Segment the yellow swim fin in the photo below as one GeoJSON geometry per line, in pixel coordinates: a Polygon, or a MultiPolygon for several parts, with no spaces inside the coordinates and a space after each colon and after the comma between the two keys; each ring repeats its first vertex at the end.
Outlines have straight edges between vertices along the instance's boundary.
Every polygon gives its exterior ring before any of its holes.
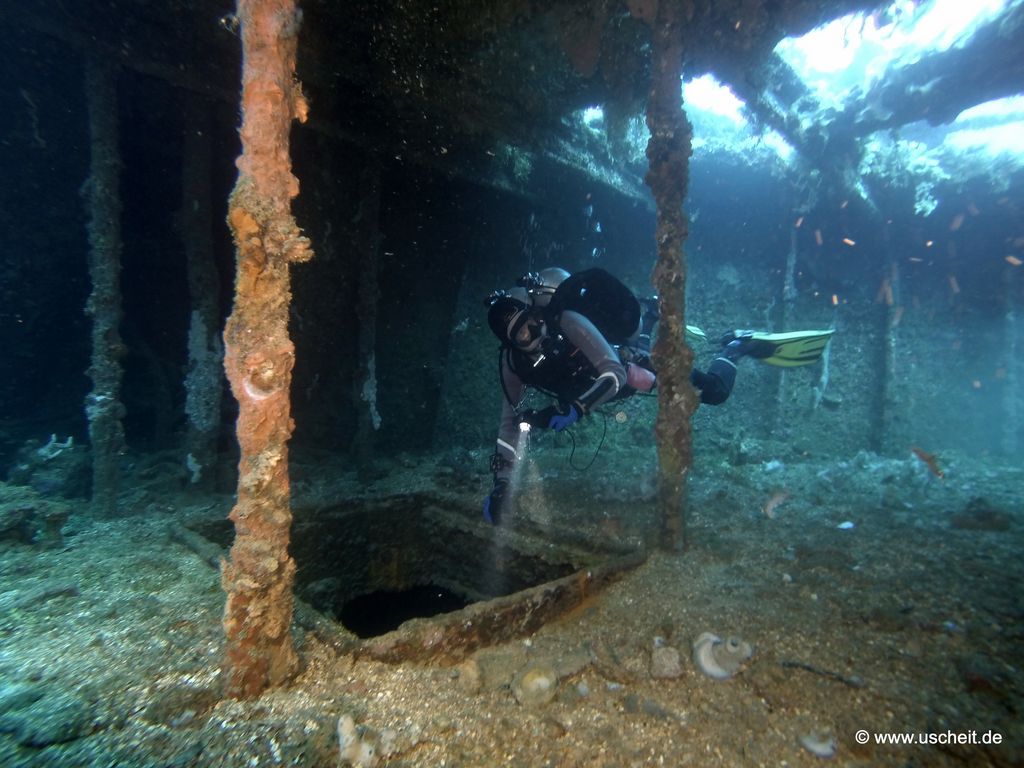
{"type": "Polygon", "coordinates": [[[820,359],[835,330],[820,330],[798,331],[782,333],[769,333],[753,332],[749,337],[750,350],[745,353],[761,362],[780,367],[797,367],[811,364],[820,359]]]}
{"type": "Polygon", "coordinates": [[[691,325],[685,325],[685,334],[688,342],[698,341],[705,342],[707,341],[706,333],[699,327],[691,325]]]}

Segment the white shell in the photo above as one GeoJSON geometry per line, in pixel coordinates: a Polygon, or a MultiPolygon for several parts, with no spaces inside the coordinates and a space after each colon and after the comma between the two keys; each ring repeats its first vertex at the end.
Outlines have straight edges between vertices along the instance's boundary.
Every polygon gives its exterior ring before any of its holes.
{"type": "Polygon", "coordinates": [[[369,733],[361,733],[350,715],[345,714],[339,718],[337,726],[337,734],[339,742],[339,755],[340,763],[349,765],[355,768],[374,768],[377,763],[375,742],[369,733]]]}
{"type": "Polygon", "coordinates": [[[752,656],[753,650],[749,643],[735,637],[730,637],[725,640],[710,632],[704,632],[693,641],[692,647],[694,663],[698,670],[711,678],[721,680],[728,679],[736,673],[744,662],[752,656]]]}
{"type": "Polygon", "coordinates": [[[554,699],[557,691],[558,681],[558,676],[554,669],[544,664],[535,664],[522,671],[513,681],[512,690],[517,701],[524,706],[538,706],[546,704],[554,699]]]}
{"type": "Polygon", "coordinates": [[[837,747],[836,740],[830,729],[820,729],[800,736],[799,741],[802,747],[819,758],[828,759],[835,755],[837,747]]]}

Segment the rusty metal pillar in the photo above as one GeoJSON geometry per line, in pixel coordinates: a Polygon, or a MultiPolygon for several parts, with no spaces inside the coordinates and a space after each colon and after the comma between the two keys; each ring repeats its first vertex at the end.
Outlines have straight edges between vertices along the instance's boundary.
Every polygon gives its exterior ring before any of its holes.
{"type": "Polygon", "coordinates": [[[382,421],[377,405],[376,339],[379,292],[378,274],[379,270],[381,174],[380,168],[371,160],[360,175],[360,189],[362,193],[356,217],[356,247],[359,266],[356,311],[358,326],[358,364],[355,380],[354,405],[357,415],[356,429],[352,447],[358,476],[363,481],[372,480],[377,473],[374,464],[374,436],[382,421]]]}
{"type": "Polygon", "coordinates": [[[216,474],[217,438],[220,429],[223,381],[223,346],[220,329],[219,287],[221,282],[216,267],[213,245],[211,174],[211,114],[204,101],[189,99],[186,106],[186,128],[183,139],[181,210],[178,219],[186,263],[188,288],[191,307],[187,346],[188,364],[185,380],[187,431],[185,441],[185,464],[190,474],[190,482],[193,487],[212,491],[216,474]]]}
{"type": "Polygon", "coordinates": [[[657,206],[656,246],[657,260],[652,279],[660,300],[661,321],[653,354],[658,373],[659,409],[655,428],[659,461],[659,502],[661,514],[660,547],[667,551],[680,551],[686,547],[685,508],[687,477],[692,461],[691,417],[698,405],[697,394],[690,380],[694,354],[685,341],[685,288],[686,278],[683,245],[688,233],[688,222],[682,207],[686,194],[692,130],[682,109],[682,9],[678,3],[661,2],[652,24],[652,85],[647,108],[646,120],[650,135],[646,153],[650,165],[645,181],[651,190],[657,206]]]}
{"type": "Polygon", "coordinates": [[[1006,360],[1002,404],[1002,447],[1005,457],[1017,456],[1020,448],[1021,418],[1021,385],[1024,381],[1024,364],[1021,360],[1020,328],[1022,323],[1018,303],[1019,288],[1017,288],[1020,278],[1017,266],[1004,267],[1006,296],[1004,318],[1004,348],[1006,360]]]}
{"type": "Polygon", "coordinates": [[[124,407],[121,401],[122,361],[126,350],[119,331],[122,314],[122,299],[120,285],[122,243],[120,221],[121,214],[118,109],[115,67],[90,56],[86,69],[86,93],[88,102],[91,149],[90,175],[82,190],[88,207],[89,269],[92,286],[85,310],[92,320],[92,352],[88,373],[93,383],[92,390],[85,399],[92,458],[92,506],[100,514],[111,515],[116,512],[120,478],[120,461],[126,447],[123,425],[124,407]]]}
{"type": "Polygon", "coordinates": [[[290,633],[295,565],[288,552],[291,517],[287,443],[291,435],[290,389],[295,347],[289,337],[290,265],[313,257],[309,241],[301,233],[291,213],[291,201],[298,193],[298,182],[291,171],[289,136],[293,119],[304,123],[308,107],[294,72],[300,16],[293,0],[239,0],[237,10],[243,48],[241,155],[237,161],[239,176],[229,201],[228,219],[236,246],[235,302],[224,332],[226,373],[239,406],[237,435],[241,451],[236,505],[229,516],[235,524],[235,539],[228,560],[222,564],[222,582],[227,598],[223,621],[226,634],[225,695],[248,698],[287,680],[298,667],[290,633]]]}

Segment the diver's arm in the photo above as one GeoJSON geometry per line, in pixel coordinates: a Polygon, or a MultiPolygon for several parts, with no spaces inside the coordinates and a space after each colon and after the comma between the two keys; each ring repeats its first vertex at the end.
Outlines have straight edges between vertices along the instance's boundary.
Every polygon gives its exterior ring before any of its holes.
{"type": "Polygon", "coordinates": [[[587,359],[596,371],[596,379],[590,387],[574,399],[574,403],[585,414],[613,398],[626,383],[626,370],[615,351],[593,323],[582,314],[566,309],[559,318],[559,327],[565,336],[587,359]]]}

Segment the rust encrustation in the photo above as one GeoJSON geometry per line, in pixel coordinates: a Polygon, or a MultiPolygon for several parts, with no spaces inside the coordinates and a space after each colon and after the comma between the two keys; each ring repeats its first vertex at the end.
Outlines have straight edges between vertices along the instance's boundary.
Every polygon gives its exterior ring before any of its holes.
{"type": "Polygon", "coordinates": [[[301,15],[293,0],[239,0],[237,11],[243,47],[241,155],[238,160],[239,177],[230,198],[228,218],[236,248],[235,302],[224,332],[226,373],[240,408],[236,431],[241,451],[236,505],[229,516],[235,525],[235,539],[228,559],[222,562],[222,583],[227,596],[223,623],[226,633],[225,694],[230,697],[250,697],[287,680],[298,667],[291,636],[295,564],[288,551],[291,518],[287,444],[294,426],[290,414],[290,389],[295,347],[289,337],[290,264],[309,260],[313,253],[291,214],[291,202],[300,187],[290,168],[289,137],[292,120],[305,121],[307,105],[295,77],[296,44],[301,15]]]}
{"type": "Polygon", "coordinates": [[[657,260],[652,279],[660,300],[661,321],[653,355],[658,371],[659,407],[655,430],[659,460],[659,503],[661,510],[660,547],[667,551],[678,551],[686,547],[685,515],[686,478],[692,459],[692,436],[690,419],[697,406],[697,394],[689,381],[694,355],[685,340],[685,289],[686,277],[683,244],[689,231],[683,207],[687,186],[692,130],[682,109],[681,86],[684,20],[679,13],[686,11],[673,3],[660,2],[652,26],[652,82],[646,117],[650,137],[646,152],[649,164],[646,181],[656,202],[656,236],[657,260]]]}

